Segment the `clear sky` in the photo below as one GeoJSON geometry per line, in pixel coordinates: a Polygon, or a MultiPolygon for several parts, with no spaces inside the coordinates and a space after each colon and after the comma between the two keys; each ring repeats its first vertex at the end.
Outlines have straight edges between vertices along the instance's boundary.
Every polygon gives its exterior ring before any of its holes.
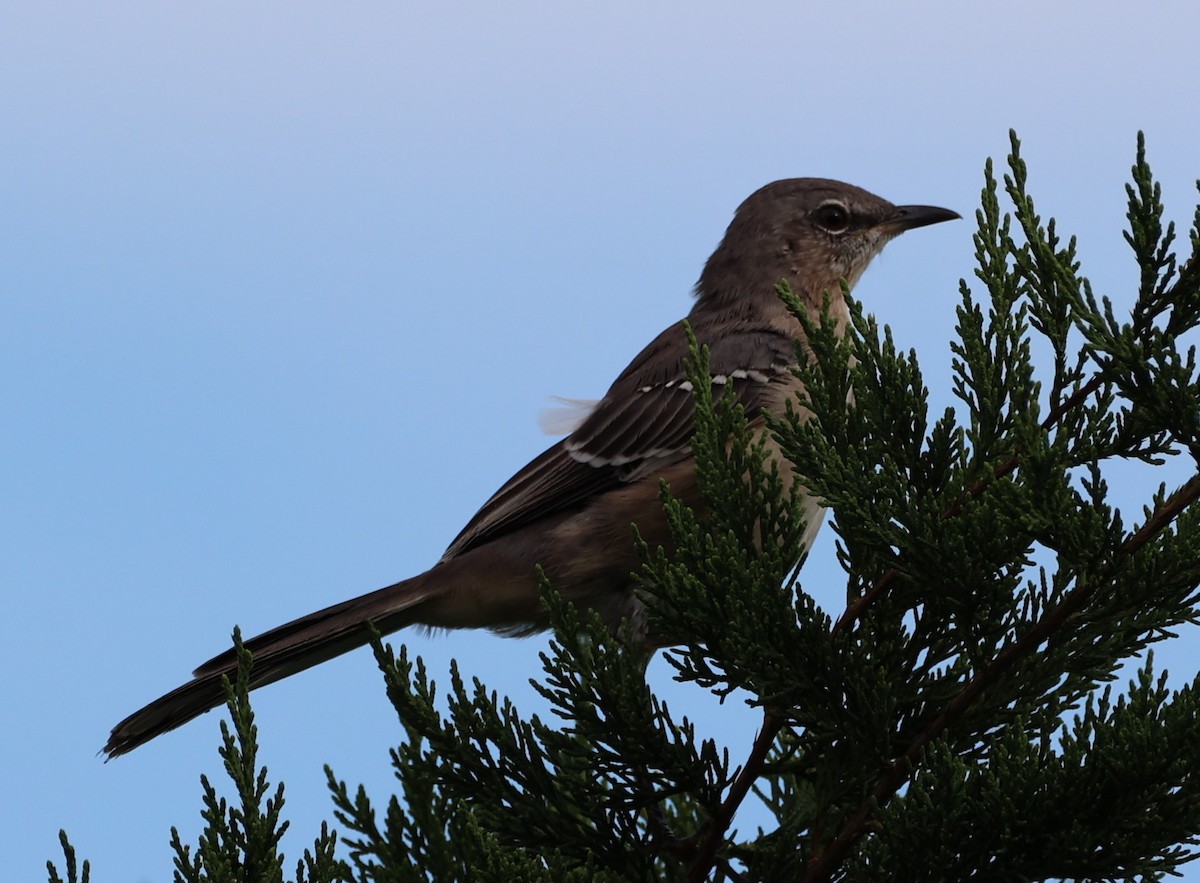
{"type": "MultiPolygon", "coordinates": [[[[1187,224],[1200,171],[1195,4],[1040,3],[557,3],[8,4],[0,14],[0,563],[5,613],[2,841],[6,880],[41,880],[64,826],[100,881],[167,880],[171,823],[191,842],[199,824],[201,770],[220,780],[215,714],[108,765],[95,755],[111,725],[224,647],[235,622],[250,632],[426,569],[496,486],[548,444],[536,421],[551,395],[595,397],[647,340],[690,308],[690,288],[741,198],[771,179],[807,175],[843,178],[897,202],[932,203],[974,214],[986,157],[1006,154],[1009,126],[1021,133],[1039,207],[1074,234],[1095,288],[1126,304],[1135,278],[1122,234],[1125,183],[1141,127],[1172,217],[1187,224]]],[[[399,733],[369,652],[359,652],[256,694],[264,761],[288,786],[292,861],[331,812],[320,764],[379,797],[390,792],[386,753],[399,733]]],[[[921,358],[936,408],[953,403],[946,369],[959,278],[972,276],[972,221],[917,230],[891,245],[860,283],[857,294],[921,358]]],[[[434,636],[401,636],[443,678],[450,657],[529,710],[542,640],[508,641],[477,633],[434,636]]],[[[731,703],[719,709],[668,693],[743,756],[758,719],[731,703]]],[[[842,587],[826,531],[805,574],[805,585],[834,599],[842,587]]],[[[1157,653],[1178,678],[1193,677],[1200,645],[1190,632],[1157,653]]]]}

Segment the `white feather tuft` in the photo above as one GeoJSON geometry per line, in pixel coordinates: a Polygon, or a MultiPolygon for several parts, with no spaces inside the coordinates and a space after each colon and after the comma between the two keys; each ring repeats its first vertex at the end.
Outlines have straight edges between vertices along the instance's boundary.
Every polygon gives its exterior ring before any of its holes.
{"type": "Polygon", "coordinates": [[[587,419],[600,400],[571,398],[552,396],[552,400],[560,404],[544,409],[539,416],[538,422],[541,430],[548,435],[567,435],[579,427],[587,419]]]}

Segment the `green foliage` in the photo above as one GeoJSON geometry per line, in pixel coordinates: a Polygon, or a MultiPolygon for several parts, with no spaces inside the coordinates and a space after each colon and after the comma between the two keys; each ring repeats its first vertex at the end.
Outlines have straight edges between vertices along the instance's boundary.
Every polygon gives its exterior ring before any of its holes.
{"type": "Polygon", "coordinates": [[[874,867],[907,867],[913,879],[956,881],[967,879],[1113,879],[1168,872],[1189,854],[1182,844],[1196,841],[1198,755],[1197,696],[1193,685],[1171,697],[1163,678],[1155,679],[1149,662],[1114,706],[1110,688],[1087,700],[1083,713],[1058,733],[1042,732],[1035,742],[1022,722],[1002,729],[990,740],[986,754],[977,759],[954,754],[945,742],[933,743],[903,800],[895,802],[880,816],[887,837],[873,838],[847,868],[850,880],[874,867]],[[935,828],[943,833],[933,841],[927,835],[935,828]]]}
{"type": "MultiPolygon", "coordinates": [[[[950,372],[960,407],[932,416],[919,363],[853,301],[845,335],[828,316],[804,321],[799,374],[807,392],[769,427],[804,483],[796,482],[728,397],[713,401],[705,351],[694,349],[689,371],[697,397],[695,453],[706,506],[698,513],[663,495],[676,544],[670,549],[643,548],[642,586],[653,640],[666,644],[677,681],[761,708],[762,728],[734,760],[705,735],[703,723],[678,716],[646,685],[643,635],[610,633],[593,614],[573,609],[543,586],[555,636],[536,684],[554,719],[527,717],[476,679],[468,686],[455,667],[443,698],[420,662],[376,643],[376,654],[405,736],[391,757],[400,789],[379,813],[363,788],[352,789],[327,770],[347,861],[338,860],[327,828],[297,870],[297,881],[939,880],[1158,879],[1194,856],[1200,840],[1200,682],[1171,692],[1147,648],[1197,619],[1200,579],[1200,472],[1200,388],[1190,336],[1200,322],[1200,208],[1182,261],[1140,138],[1128,198],[1129,241],[1139,272],[1139,291],[1126,317],[1081,274],[1074,241],[1037,213],[1015,135],[1006,175],[998,182],[989,161],[977,223],[975,284],[962,283],[950,372]],[[845,610],[825,611],[796,581],[795,562],[803,556],[803,500],[810,493],[830,506],[847,583],[845,610]],[[1113,469],[1131,461],[1146,470],[1169,459],[1190,463],[1193,478],[1174,491],[1159,486],[1135,513],[1120,511],[1108,494],[1113,469]],[[739,833],[734,819],[748,801],[758,804],[761,828],[739,833]],[[1113,682],[1138,657],[1141,671],[1121,694],[1113,682]]],[[[232,808],[203,780],[206,828],[194,850],[176,843],[176,880],[282,880],[282,787],[269,797],[245,690],[245,662],[229,698],[237,737],[224,730],[223,757],[239,798],[232,808]]],[[[64,836],[69,881],[78,880],[74,856],[64,836]]]]}
{"type": "Polygon", "coordinates": [[[70,843],[66,832],[60,829],[59,836],[60,844],[63,850],[66,869],[66,877],[65,882],[59,874],[56,865],[51,861],[47,861],[48,879],[50,883],[90,883],[90,863],[84,860],[81,874],[74,848],[70,843]]]}
{"type": "MultiPolygon", "coordinates": [[[[280,784],[271,797],[266,768],[257,766],[257,730],[248,697],[251,656],[242,645],[240,632],[235,629],[232,639],[240,660],[236,684],[226,684],[227,705],[235,728],[232,734],[224,721],[220,722],[223,745],[219,753],[237,792],[237,806],[220,797],[206,776],[201,776],[204,808],[201,814],[205,824],[196,848],[183,844],[178,830],[172,827],[171,843],[175,853],[175,883],[284,883],[284,859],[278,844],[289,824],[280,817],[284,802],[284,786],[280,784]]],[[[334,883],[350,879],[347,866],[333,855],[338,839],[324,824],[311,852],[307,850],[297,865],[295,883],[334,883]]]]}
{"type": "MultiPolygon", "coordinates": [[[[240,661],[236,683],[225,683],[228,710],[233,724],[233,733],[225,722],[221,722],[222,747],[218,750],[238,796],[234,804],[221,797],[206,776],[201,776],[204,827],[195,846],[184,844],[177,828],[171,827],[171,844],[175,854],[174,883],[284,883],[284,857],[277,847],[289,824],[282,817],[284,787],[280,784],[271,796],[266,767],[258,767],[257,730],[248,697],[251,654],[242,645],[240,631],[235,629],[232,638],[240,661]]],[[[335,856],[339,838],[324,823],[311,851],[306,850],[296,866],[295,883],[347,883],[353,879],[345,862],[335,856]]],[[[68,875],[66,883],[89,883],[89,866],[84,861],[82,878],[77,877],[74,851],[63,831],[60,836],[66,858],[68,875]]],[[[63,883],[52,863],[48,862],[50,883],[63,883]]]]}

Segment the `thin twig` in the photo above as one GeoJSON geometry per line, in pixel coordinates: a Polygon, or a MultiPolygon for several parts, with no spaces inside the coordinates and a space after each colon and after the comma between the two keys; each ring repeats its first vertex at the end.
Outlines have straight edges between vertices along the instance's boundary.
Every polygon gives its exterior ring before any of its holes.
{"type": "Polygon", "coordinates": [[[762,727],[754,742],[749,756],[731,785],[729,791],[718,812],[706,827],[698,843],[694,860],[689,869],[687,879],[691,883],[700,883],[706,879],[715,862],[716,854],[737,811],[761,771],[768,753],[783,725],[783,718],[774,716],[768,709],[764,714],[762,727]]]}

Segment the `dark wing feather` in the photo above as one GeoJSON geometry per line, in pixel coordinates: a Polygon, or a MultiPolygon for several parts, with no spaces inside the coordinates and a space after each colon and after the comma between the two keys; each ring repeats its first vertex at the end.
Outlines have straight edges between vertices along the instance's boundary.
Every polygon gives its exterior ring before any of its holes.
{"type": "MultiPolygon", "coordinates": [[[[692,393],[684,372],[687,344],[681,323],[668,328],[637,356],[575,432],[540,455],[515,475],[486,502],[447,549],[444,560],[553,513],[575,507],[604,492],[653,473],[689,455],[694,426],[692,393]]],[[[739,401],[751,417],[759,412],[771,386],[786,381],[795,358],[794,340],[773,326],[742,327],[732,335],[728,323],[693,319],[693,329],[700,343],[708,345],[715,392],[721,393],[731,383],[739,401]]]]}
{"type": "Polygon", "coordinates": [[[453,557],[481,544],[557,511],[577,505],[589,498],[621,483],[616,469],[592,467],[573,458],[559,442],[528,464],[500,488],[473,517],[444,553],[443,560],[453,557]]]}

